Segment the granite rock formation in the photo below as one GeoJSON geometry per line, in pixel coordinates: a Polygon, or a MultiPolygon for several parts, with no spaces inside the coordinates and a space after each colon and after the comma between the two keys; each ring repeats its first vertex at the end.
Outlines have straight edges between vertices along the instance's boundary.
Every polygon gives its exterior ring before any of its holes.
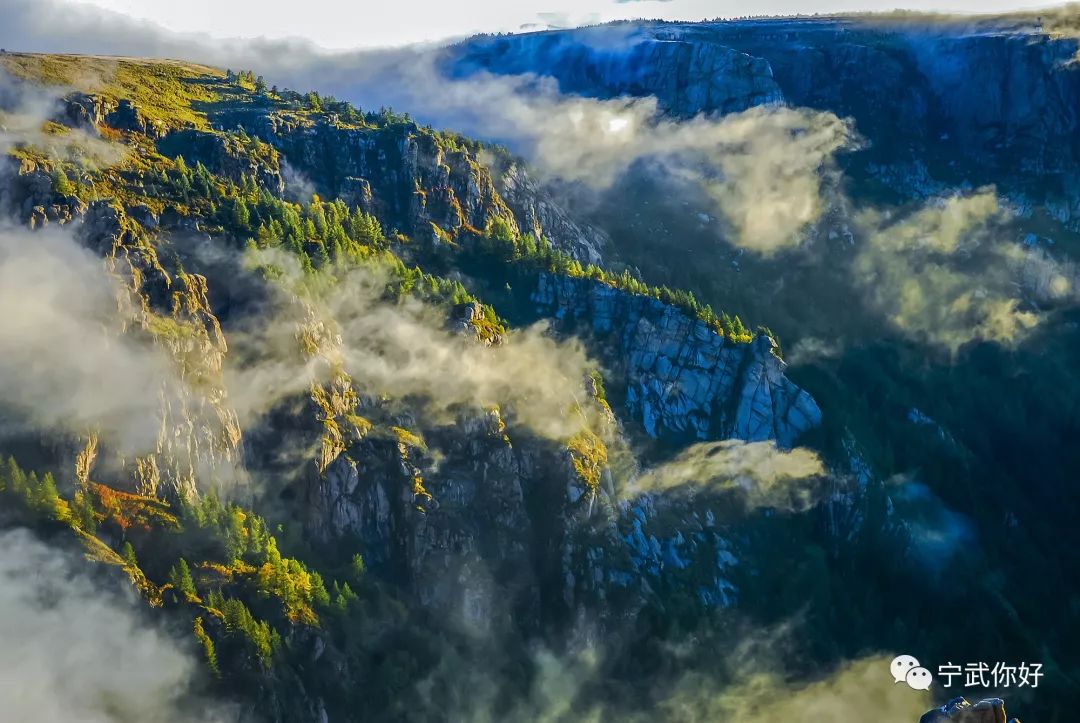
{"type": "Polygon", "coordinates": [[[759,336],[750,344],[728,342],[705,324],[652,298],[629,294],[591,280],[542,275],[533,297],[537,307],[558,320],[564,329],[582,329],[600,338],[610,359],[625,378],[627,408],[651,436],[685,441],[730,438],[752,441],[775,440],[783,447],[793,446],[800,434],[820,424],[821,412],[813,398],[782,375],[786,364],[773,353],[774,344],[767,336],[759,336]]]}

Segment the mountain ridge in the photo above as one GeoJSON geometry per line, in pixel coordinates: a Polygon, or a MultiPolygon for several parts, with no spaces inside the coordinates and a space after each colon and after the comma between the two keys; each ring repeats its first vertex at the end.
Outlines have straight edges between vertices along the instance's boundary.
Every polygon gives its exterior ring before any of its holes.
{"type": "MultiPolygon", "coordinates": [[[[628,310],[641,305],[666,320],[648,341],[628,341],[631,358],[659,342],[664,369],[648,387],[677,392],[683,355],[734,353],[744,375],[726,375],[699,403],[734,417],[696,437],[744,437],[754,454],[781,455],[821,419],[814,400],[785,379],[772,341],[683,293],[596,267],[598,233],[586,230],[531,185],[523,167],[497,174],[513,186],[514,204],[505,203],[474,142],[429,130],[388,112],[364,114],[337,100],[268,89],[253,73],[222,73],[184,64],[90,60],[96,91],[47,88],[79,69],[80,58],[5,54],[0,60],[25,78],[4,86],[5,121],[16,119],[0,196],[24,230],[10,230],[2,258],[11,274],[28,248],[47,273],[76,258],[79,276],[102,286],[84,342],[104,332],[103,349],[120,344],[136,363],[160,364],[164,375],[142,390],[112,372],[112,356],[85,356],[84,384],[123,396],[118,419],[53,418],[28,403],[6,399],[19,433],[5,437],[4,451],[37,467],[41,477],[12,460],[0,480],[17,520],[51,534],[72,534],[100,559],[124,569],[151,604],[187,617],[210,679],[248,715],[281,720],[432,715],[431,710],[403,711],[411,671],[437,674],[439,656],[454,646],[478,656],[505,642],[503,657],[527,672],[505,681],[520,687],[533,669],[527,642],[548,628],[555,643],[578,615],[595,616],[597,631],[620,629],[677,589],[689,611],[728,605],[736,589],[721,573],[734,565],[734,537],[679,502],[626,502],[626,467],[636,464],[623,424],[660,432],[617,375],[605,378],[575,346],[568,326],[553,337],[532,328],[515,332],[483,298],[490,291],[511,317],[532,321],[553,315],[542,284],[558,277],[628,310]],[[399,647],[400,668],[373,697],[350,689],[351,677],[379,676],[389,650],[399,647]],[[426,385],[409,374],[414,353],[427,374],[447,364],[455,384],[426,385]],[[667,326],[691,332],[701,349],[666,353],[667,326]],[[763,378],[780,390],[771,397],[800,412],[778,411],[756,388],[763,378]],[[629,403],[616,415],[606,400],[605,383],[629,403]],[[295,203],[287,200],[291,185],[324,192],[295,203]],[[443,644],[423,643],[431,630],[443,644]]],[[[59,380],[80,362],[48,357],[59,380]]],[[[642,385],[651,371],[635,367],[631,372],[642,385]]],[[[739,486],[718,493],[739,499],[739,486]]],[[[4,371],[21,380],[16,362],[4,371]]]]}

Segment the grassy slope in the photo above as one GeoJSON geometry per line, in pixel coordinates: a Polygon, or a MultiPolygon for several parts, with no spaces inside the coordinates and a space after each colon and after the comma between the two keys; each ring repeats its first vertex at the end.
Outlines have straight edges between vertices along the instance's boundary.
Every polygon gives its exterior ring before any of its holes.
{"type": "Polygon", "coordinates": [[[236,87],[226,82],[224,71],[206,66],[169,60],[148,60],[117,57],[7,53],[0,57],[0,66],[14,76],[42,85],[97,94],[114,101],[128,99],[135,101],[146,116],[169,127],[193,127],[203,129],[210,127],[207,115],[199,106],[219,102],[236,92],[236,87]]]}

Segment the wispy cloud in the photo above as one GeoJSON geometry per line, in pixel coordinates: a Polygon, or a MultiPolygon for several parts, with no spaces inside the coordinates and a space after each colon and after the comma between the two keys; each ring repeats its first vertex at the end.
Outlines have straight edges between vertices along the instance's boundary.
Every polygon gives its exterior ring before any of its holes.
{"type": "Polygon", "coordinates": [[[52,158],[76,163],[81,166],[97,168],[118,163],[127,155],[127,149],[124,145],[104,140],[91,130],[50,123],[62,115],[62,97],[71,89],[62,87],[42,87],[20,81],[0,67],[0,154],[7,153],[17,147],[30,147],[45,153],[52,158]]]}
{"type": "MultiPolygon", "coordinates": [[[[702,115],[689,120],[673,119],[660,112],[655,97],[603,100],[562,93],[554,79],[526,75],[506,76],[478,73],[465,78],[444,76],[438,53],[403,53],[365,58],[360,70],[333,84],[344,95],[360,102],[407,109],[422,121],[502,143],[526,157],[543,176],[598,190],[608,189],[631,169],[648,170],[671,182],[672,188],[689,187],[713,204],[715,214],[727,221],[727,238],[735,244],[766,255],[800,244],[800,232],[819,217],[829,201],[823,196],[834,153],[854,143],[851,125],[831,113],[781,107],[758,107],[717,118],[702,115]]],[[[322,77],[339,78],[350,60],[343,57],[323,65],[340,65],[322,77]]]]}
{"type": "Polygon", "coordinates": [[[90,428],[99,430],[107,441],[127,453],[145,453],[155,448],[158,431],[155,421],[160,413],[164,382],[175,377],[170,357],[147,338],[125,333],[126,326],[136,323],[138,312],[119,276],[111,276],[100,259],[74,241],[70,233],[50,230],[35,233],[9,228],[0,230],[0,305],[6,312],[0,316],[0,401],[39,428],[80,433],[90,428]]]}
{"type": "Polygon", "coordinates": [[[580,400],[582,383],[589,370],[597,368],[577,340],[555,341],[542,324],[508,333],[503,343],[490,348],[450,328],[446,311],[410,297],[386,298],[389,272],[375,268],[358,268],[345,273],[334,282],[315,289],[306,281],[294,258],[282,253],[259,253],[248,259],[256,265],[271,263],[287,272],[276,309],[253,327],[230,336],[239,361],[230,368],[228,378],[232,401],[244,417],[259,414],[285,398],[305,391],[313,381],[324,381],[334,366],[351,375],[365,393],[415,401],[431,421],[447,421],[464,408],[506,405],[514,420],[545,437],[557,439],[572,435],[584,422],[572,408],[580,400]],[[321,346],[316,357],[303,357],[297,339],[302,330],[317,331],[321,346]]]}
{"type": "Polygon", "coordinates": [[[992,188],[965,196],[954,196],[938,200],[896,220],[877,210],[864,210],[855,221],[866,233],[854,262],[856,281],[874,305],[900,331],[953,351],[969,341],[980,339],[1009,343],[1015,342],[1038,323],[1040,317],[1025,308],[1017,285],[1021,250],[1004,234],[1003,225],[1008,217],[992,188]]]}
{"type": "Polygon", "coordinates": [[[943,571],[959,554],[978,547],[978,538],[974,524],[967,516],[953,510],[923,483],[904,475],[888,480],[886,488],[894,505],[896,516],[907,533],[910,543],[908,553],[922,571],[943,571]]]}
{"type": "Polygon", "coordinates": [[[624,493],[630,496],[651,492],[682,489],[733,492],[748,507],[772,507],[784,509],[804,509],[814,502],[815,480],[825,474],[824,466],[815,452],[804,448],[780,451],[773,442],[748,443],[737,440],[725,440],[694,445],[682,451],[671,461],[647,470],[630,482],[624,493]]]}
{"type": "Polygon", "coordinates": [[[133,594],[124,595],[123,581],[115,579],[92,582],[78,556],[48,547],[22,529],[0,533],[0,692],[7,721],[85,721],[96,723],[143,721],[150,723],[221,723],[238,719],[227,707],[208,702],[194,691],[200,666],[187,646],[153,626],[140,613],[133,594]]]}
{"type": "Polygon", "coordinates": [[[802,719],[831,721],[835,723],[869,723],[873,721],[917,721],[930,705],[929,696],[895,684],[887,674],[890,656],[877,656],[852,661],[818,679],[807,682],[789,682],[771,669],[756,670],[750,665],[734,685],[719,688],[706,677],[688,676],[662,704],[659,719],[687,723],[706,723],[710,721],[729,720],[744,723],[784,723],[802,719]]]}
{"type": "MultiPolygon", "coordinates": [[[[636,711],[604,695],[605,673],[617,652],[602,645],[571,646],[567,652],[535,651],[532,662],[533,677],[529,689],[513,693],[507,706],[502,684],[481,666],[469,665],[452,654],[419,685],[418,703],[432,706],[424,692],[432,688],[469,690],[449,711],[451,718],[479,723],[506,721],[513,723],[599,723],[610,719],[636,723],[709,723],[715,721],[737,721],[741,723],[785,723],[806,718],[841,723],[869,723],[873,721],[917,721],[931,705],[929,694],[896,685],[888,670],[892,654],[873,655],[849,660],[802,678],[791,676],[792,639],[798,634],[798,625],[790,621],[767,631],[737,631],[723,650],[715,651],[709,671],[695,667],[659,685],[635,691],[650,703],[636,711]]],[[[664,653],[678,667],[680,651],[668,648],[664,653]]],[[[442,715],[448,714],[444,704],[439,710],[442,715]]]]}

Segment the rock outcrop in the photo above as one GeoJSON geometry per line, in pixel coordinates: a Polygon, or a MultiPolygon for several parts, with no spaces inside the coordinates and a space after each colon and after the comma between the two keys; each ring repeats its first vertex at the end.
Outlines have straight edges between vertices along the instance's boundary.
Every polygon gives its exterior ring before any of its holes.
{"type": "Polygon", "coordinates": [[[610,97],[623,95],[656,97],[663,108],[680,115],[693,115],[702,111],[735,112],[761,104],[782,102],[783,94],[767,61],[719,43],[687,41],[676,33],[650,33],[645,27],[606,26],[569,33],[556,32],[479,38],[456,47],[449,66],[452,73],[463,74],[483,70],[505,74],[539,73],[556,79],[562,92],[591,96],[610,97]]]}
{"type": "Polygon", "coordinates": [[[380,128],[358,127],[323,119],[314,120],[286,113],[255,110],[220,118],[227,128],[243,127],[282,156],[296,175],[326,198],[339,197],[377,216],[388,231],[393,229],[436,245],[456,237],[460,232],[481,233],[497,220],[516,230],[548,238],[555,247],[584,262],[598,263],[607,240],[603,232],[573,221],[519,165],[509,162],[504,172],[494,173],[481,159],[480,146],[449,138],[411,122],[392,123],[380,128]]]}
{"type": "MultiPolygon", "coordinates": [[[[535,437],[498,409],[461,414],[454,425],[432,424],[397,401],[372,398],[360,387],[354,392],[317,391],[313,397],[333,443],[324,447],[322,471],[305,482],[307,528],[313,537],[331,545],[354,539],[372,568],[403,583],[424,607],[445,612],[461,629],[484,632],[530,629],[583,607],[597,621],[623,616],[654,599],[656,590],[678,591],[689,604],[711,607],[734,605],[738,593],[729,576],[742,554],[732,533],[712,512],[684,501],[643,495],[624,500],[619,485],[626,483],[628,451],[615,417],[597,400],[598,432],[564,444],[535,437]],[[584,471],[587,457],[596,477],[584,471]]],[[[793,445],[801,433],[820,422],[820,411],[811,397],[783,377],[784,367],[766,336],[749,343],[730,343],[676,308],[583,279],[543,275],[533,299],[543,314],[555,317],[563,331],[585,333],[606,344],[626,384],[627,408],[651,434],[683,441],[735,437],[793,445]]],[[[466,303],[454,308],[449,325],[467,334],[477,307],[466,303]]],[[[602,396],[594,380],[586,380],[587,400],[602,396]]]]}
{"type": "Polygon", "coordinates": [[[650,297],[629,294],[596,281],[542,274],[533,298],[539,309],[559,320],[563,328],[583,330],[600,338],[607,357],[625,379],[626,407],[651,436],[681,441],[734,438],[750,441],[775,440],[781,446],[792,447],[800,434],[820,424],[822,414],[814,399],[784,376],[785,363],[774,354],[772,341],[760,335],[751,343],[734,343],[723,338],[701,321],[692,319],[680,310],[650,297]]]}
{"type": "Polygon", "coordinates": [[[6,181],[0,185],[0,210],[12,214],[34,228],[41,228],[53,223],[63,225],[86,214],[87,205],[74,195],[65,195],[55,191],[53,178],[45,167],[30,159],[17,160],[7,156],[0,164],[0,180],[6,181]]]}
{"type": "Polygon", "coordinates": [[[513,212],[523,233],[531,233],[537,238],[547,238],[555,246],[583,264],[601,265],[604,253],[611,241],[601,229],[583,223],[573,218],[550,194],[540,182],[533,178],[524,164],[517,162],[510,162],[495,175],[496,185],[507,204],[513,212]]]}
{"type": "Polygon", "coordinates": [[[1007,723],[1021,723],[1016,719],[1007,717],[1004,707],[1004,701],[999,698],[985,699],[971,705],[963,696],[951,700],[944,705],[926,713],[920,718],[920,723],[1007,723]]]}
{"type": "Polygon", "coordinates": [[[239,184],[244,177],[254,180],[260,186],[279,196],[284,192],[285,184],[281,171],[279,154],[269,146],[252,140],[245,144],[234,136],[209,131],[189,130],[179,130],[170,132],[158,141],[159,152],[171,157],[183,157],[187,164],[193,166],[200,162],[213,173],[239,184]]]}
{"type": "Polygon", "coordinates": [[[103,200],[90,203],[77,229],[78,240],[103,257],[107,269],[118,279],[126,283],[121,301],[133,323],[124,333],[146,335],[174,361],[174,374],[163,380],[159,389],[144,390],[160,400],[155,448],[133,458],[108,450],[102,453],[116,455],[115,465],[128,473],[131,487],[144,495],[173,499],[189,499],[197,495],[197,479],[210,476],[235,482],[240,469],[241,433],[238,417],[228,404],[223,375],[227,345],[218,320],[210,308],[206,278],[182,272],[171,274],[160,264],[154,247],[147,242],[121,209],[103,200]]]}
{"type": "MultiPolygon", "coordinates": [[[[462,419],[458,428],[430,430],[423,440],[408,433],[374,434],[355,444],[331,463],[308,497],[309,529],[326,540],[358,539],[370,567],[405,585],[420,605],[439,610],[450,622],[478,633],[511,629],[513,621],[535,623],[538,617],[539,591],[532,560],[533,522],[526,512],[525,486],[532,484],[537,470],[529,454],[513,447],[498,412],[462,419]],[[440,451],[437,459],[428,450],[428,445],[440,451]]],[[[558,507],[544,513],[558,517],[558,507]]]]}
{"type": "Polygon", "coordinates": [[[141,134],[153,138],[161,138],[166,132],[165,124],[147,117],[134,101],[127,99],[115,101],[101,95],[76,92],[62,98],[54,120],[64,125],[96,133],[100,126],[107,126],[115,130],[141,134]]]}
{"type": "Polygon", "coordinates": [[[329,197],[338,196],[351,203],[367,204],[365,210],[378,216],[386,226],[431,239],[433,224],[450,234],[464,228],[483,230],[494,216],[512,219],[493,186],[489,175],[467,150],[444,147],[436,135],[410,123],[397,124],[381,129],[360,129],[319,120],[314,122],[273,113],[249,121],[255,134],[281,151],[292,166],[306,176],[317,189],[329,197]]]}

